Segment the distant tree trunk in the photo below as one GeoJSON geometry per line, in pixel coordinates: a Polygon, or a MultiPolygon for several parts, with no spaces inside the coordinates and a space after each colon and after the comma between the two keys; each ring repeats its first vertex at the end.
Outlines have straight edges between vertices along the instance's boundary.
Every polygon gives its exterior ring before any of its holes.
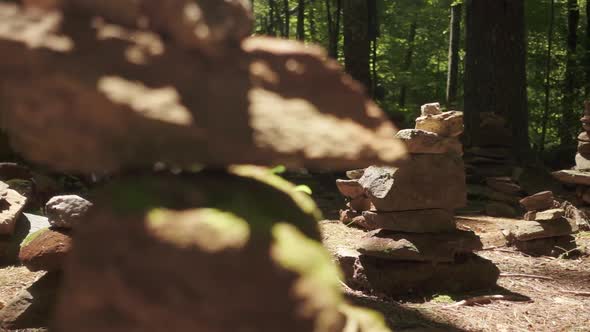
{"type": "Polygon", "coordinates": [[[289,0],[283,0],[284,14],[285,18],[284,23],[284,29],[281,35],[285,38],[289,38],[290,34],[290,15],[289,0]]]}
{"type": "Polygon", "coordinates": [[[298,8],[297,25],[297,39],[301,41],[305,41],[305,31],[304,27],[305,21],[305,0],[299,0],[298,8]]]}
{"type": "Polygon", "coordinates": [[[346,71],[354,78],[363,84],[366,89],[370,89],[371,85],[370,70],[370,42],[368,30],[369,26],[369,14],[368,5],[366,0],[348,0],[344,2],[343,11],[344,46],[345,66],[346,71]]]}
{"type": "Polygon", "coordinates": [[[269,12],[269,16],[267,30],[267,34],[269,35],[276,36],[276,21],[277,11],[276,4],[275,0],[268,0],[269,12]]]}
{"type": "MultiPolygon", "coordinates": [[[[409,34],[407,39],[408,47],[402,68],[403,76],[409,76],[409,72],[412,64],[412,60],[414,52],[415,44],[415,40],[417,29],[417,18],[415,17],[412,22],[410,28],[409,34]]],[[[404,108],[406,104],[407,92],[407,77],[405,77],[400,88],[399,101],[399,107],[404,108]]]]}
{"type": "Polygon", "coordinates": [[[550,12],[549,25],[547,39],[548,45],[547,49],[547,53],[545,79],[545,100],[544,111],[542,121],[542,127],[541,138],[539,146],[539,151],[543,152],[545,148],[546,136],[549,114],[550,111],[549,106],[550,102],[551,74],[551,63],[552,57],[553,37],[554,29],[555,13],[554,15],[555,7],[555,0],[551,0],[550,5],[550,12]]]}
{"type": "Polygon", "coordinates": [[[586,50],[585,59],[585,74],[586,78],[585,83],[585,94],[586,98],[590,97],[590,1],[587,0],[586,5],[586,41],[585,43],[586,47],[585,52],[586,50]]]}
{"type": "Polygon", "coordinates": [[[575,141],[576,133],[579,127],[579,115],[574,106],[574,102],[576,94],[576,63],[577,39],[577,30],[580,17],[580,13],[577,0],[567,0],[568,20],[567,47],[566,58],[567,58],[565,71],[564,92],[562,118],[559,131],[561,146],[571,146],[575,141]]]}
{"type": "Polygon", "coordinates": [[[326,10],[327,14],[328,26],[329,47],[328,48],[329,56],[335,59],[339,58],[338,57],[340,34],[340,22],[342,14],[342,0],[336,0],[336,9],[334,12],[332,9],[332,4],[333,0],[325,0],[326,10]]]}
{"type": "Polygon", "coordinates": [[[520,161],[524,161],[530,157],[530,149],[528,131],[528,114],[526,82],[526,49],[524,0],[466,0],[466,35],[465,94],[464,101],[466,132],[466,144],[471,145],[478,145],[480,126],[480,112],[493,112],[505,117],[512,130],[513,138],[513,156],[520,161]]]}
{"type": "Polygon", "coordinates": [[[317,42],[318,38],[317,37],[317,32],[316,19],[315,6],[312,4],[315,2],[311,1],[311,6],[309,6],[309,19],[308,17],[309,28],[311,40],[313,42],[317,42]]]}
{"type": "Polygon", "coordinates": [[[370,89],[371,95],[375,100],[376,96],[376,89],[378,81],[377,72],[377,57],[378,45],[377,40],[380,33],[379,28],[379,24],[377,6],[377,0],[367,0],[368,6],[368,25],[369,23],[368,31],[370,43],[371,63],[371,84],[370,89]]]}
{"type": "Polygon", "coordinates": [[[459,55],[461,32],[462,4],[456,4],[451,7],[451,15],[450,26],[449,45],[448,68],[447,78],[446,99],[447,108],[455,107],[457,103],[458,80],[459,68],[459,55]]]}

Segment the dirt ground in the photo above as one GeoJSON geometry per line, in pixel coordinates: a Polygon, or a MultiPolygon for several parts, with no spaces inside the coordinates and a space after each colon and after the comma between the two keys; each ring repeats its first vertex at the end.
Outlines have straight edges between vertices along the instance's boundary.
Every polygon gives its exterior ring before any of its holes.
{"type": "MultiPolygon", "coordinates": [[[[486,249],[478,254],[492,261],[498,266],[502,273],[497,288],[474,293],[454,294],[439,294],[429,298],[390,298],[377,294],[369,294],[353,290],[344,286],[346,293],[352,302],[373,308],[384,313],[390,327],[397,331],[552,331],[590,331],[590,257],[586,255],[573,259],[564,259],[548,257],[531,257],[508,247],[500,239],[499,228],[485,227],[486,221],[476,223],[472,221],[464,224],[460,221],[460,228],[472,228],[482,235],[486,249]],[[456,306],[458,301],[484,295],[502,295],[511,297],[519,301],[495,301],[490,304],[469,306],[456,306]]],[[[352,238],[351,234],[334,234],[336,228],[342,232],[342,227],[330,227],[328,222],[322,225],[324,232],[324,242],[328,248],[334,248],[340,245],[346,246],[347,239],[352,238]]],[[[577,244],[583,250],[590,247],[590,233],[582,233],[577,236],[577,244]]],[[[363,232],[352,228],[348,232],[363,232]]],[[[501,219],[500,223],[510,221],[501,219]]]]}

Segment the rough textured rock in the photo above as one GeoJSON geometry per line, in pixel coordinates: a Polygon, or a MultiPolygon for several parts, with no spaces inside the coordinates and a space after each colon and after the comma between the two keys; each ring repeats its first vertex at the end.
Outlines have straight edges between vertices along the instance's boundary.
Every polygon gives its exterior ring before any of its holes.
{"type": "Polygon", "coordinates": [[[452,212],[444,209],[431,209],[429,210],[403,211],[397,212],[379,212],[367,211],[362,213],[364,220],[365,228],[372,230],[379,229],[394,231],[416,233],[425,233],[448,232],[456,230],[455,220],[452,212]]]}
{"type": "Polygon", "coordinates": [[[377,230],[369,233],[365,238],[360,241],[357,248],[360,253],[364,255],[396,261],[444,262],[450,263],[454,261],[457,254],[470,253],[477,250],[481,250],[483,246],[478,236],[471,232],[459,231],[444,233],[436,233],[422,234],[404,233],[381,230],[377,230]]]}
{"type": "Polygon", "coordinates": [[[352,210],[361,212],[370,210],[374,207],[373,206],[371,202],[368,198],[364,196],[361,196],[356,198],[349,200],[351,201],[347,204],[352,210]]]}
{"type": "Polygon", "coordinates": [[[346,174],[349,179],[353,180],[357,180],[361,178],[364,173],[365,169],[363,168],[364,169],[351,170],[347,171],[346,174]]]}
{"type": "Polygon", "coordinates": [[[417,129],[407,129],[401,130],[395,136],[404,143],[409,153],[420,154],[444,154],[448,153],[461,156],[463,153],[463,148],[461,142],[456,138],[443,137],[435,133],[417,129]]]}
{"type": "Polygon", "coordinates": [[[75,195],[65,195],[61,196],[55,196],[48,201],[45,206],[45,213],[49,220],[50,224],[54,227],[68,229],[75,228],[78,224],[82,222],[92,205],[92,203],[82,197],[75,195]]]}
{"type": "Polygon", "coordinates": [[[1,183],[0,187],[0,235],[12,235],[15,230],[15,226],[18,219],[27,202],[27,198],[23,196],[16,191],[11,189],[7,189],[7,185],[5,183],[1,183]]]}
{"type": "Polygon", "coordinates": [[[561,236],[525,241],[514,241],[513,245],[519,250],[529,255],[536,256],[548,256],[557,257],[561,255],[567,255],[567,252],[574,250],[577,246],[574,236],[561,236]]]}
{"type": "Polygon", "coordinates": [[[391,296],[414,294],[427,295],[486,289],[494,287],[501,271],[492,262],[475,255],[460,256],[454,264],[442,263],[438,264],[415,262],[398,262],[360,255],[356,257],[350,252],[337,257],[345,275],[345,283],[355,289],[368,289],[391,296]]]}
{"type": "Polygon", "coordinates": [[[553,177],[560,181],[564,183],[575,184],[590,186],[590,172],[583,172],[575,170],[561,170],[552,173],[553,177]]]}
{"type": "Polygon", "coordinates": [[[431,116],[438,115],[442,113],[440,106],[440,103],[430,103],[421,106],[421,116],[431,116]]]}
{"type": "Polygon", "coordinates": [[[460,135],[464,132],[463,116],[462,112],[451,111],[436,115],[430,116],[423,116],[416,119],[416,129],[419,129],[435,133],[445,137],[455,137],[460,135]]]}
{"type": "Polygon", "coordinates": [[[590,160],[585,157],[580,153],[577,153],[575,157],[575,162],[576,164],[575,169],[579,171],[586,171],[590,170],[590,160]]]}
{"type": "Polygon", "coordinates": [[[343,73],[335,61],[329,59],[323,50],[296,42],[259,37],[247,38],[239,46],[219,58],[197,55],[173,43],[167,44],[156,34],[113,29],[108,26],[92,27],[89,21],[66,18],[64,25],[56,13],[37,17],[16,10],[14,5],[2,4],[0,8],[0,99],[2,103],[2,122],[14,148],[30,160],[46,164],[58,169],[82,172],[111,172],[122,168],[149,167],[157,162],[189,167],[197,163],[220,167],[230,164],[282,164],[293,167],[351,169],[373,164],[392,164],[405,154],[403,144],[393,137],[397,131],[376,104],[367,97],[362,86],[343,73]],[[146,50],[141,67],[128,59],[130,49],[146,50]],[[320,95],[310,84],[323,87],[320,95]],[[36,105],[41,103],[44,107],[41,115],[36,105]],[[191,145],[191,154],[183,147],[191,145]],[[38,137],[52,137],[42,141],[38,137]]]}
{"type": "Polygon", "coordinates": [[[524,219],[528,221],[537,221],[542,222],[547,221],[560,220],[565,217],[565,209],[549,209],[551,210],[539,211],[530,211],[526,214],[524,219]]]}
{"type": "Polygon", "coordinates": [[[485,205],[485,209],[486,215],[494,217],[513,218],[518,216],[518,212],[512,205],[502,202],[490,202],[485,205]]]}
{"type": "Polygon", "coordinates": [[[52,317],[55,306],[58,291],[61,281],[61,274],[56,272],[46,274],[36,281],[33,285],[17,294],[0,312],[0,328],[9,330],[43,328],[47,327],[52,317]]]}
{"type": "Polygon", "coordinates": [[[31,234],[22,242],[19,254],[19,258],[22,264],[32,271],[58,271],[62,270],[66,258],[70,252],[72,247],[72,239],[70,233],[65,230],[56,230],[46,228],[31,234]]]}
{"type": "Polygon", "coordinates": [[[569,202],[565,201],[567,202],[562,203],[561,207],[565,210],[565,217],[573,222],[578,226],[580,230],[585,231],[590,231],[590,219],[587,214],[583,211],[579,209],[569,202]]]}
{"type": "Polygon", "coordinates": [[[522,188],[518,184],[514,183],[512,179],[508,177],[492,177],[486,179],[486,185],[492,189],[497,191],[508,194],[516,194],[522,191],[522,188]]]}
{"type": "Polygon", "coordinates": [[[528,211],[534,211],[545,210],[553,208],[554,204],[554,197],[553,192],[549,191],[545,191],[543,192],[537,193],[528,197],[524,198],[520,200],[520,204],[528,211]]]}
{"type": "Polygon", "coordinates": [[[401,168],[381,167],[373,166],[368,168],[359,182],[367,192],[367,194],[378,211],[401,211],[427,209],[456,209],[466,205],[466,189],[464,167],[462,159],[457,157],[446,155],[412,155],[407,162],[401,168]]]}
{"type": "Polygon", "coordinates": [[[57,311],[56,330],[65,332],[134,331],[287,331],[343,331],[344,318],[339,309],[343,300],[340,294],[339,273],[321,244],[317,221],[320,215],[308,195],[295,190],[294,186],[264,170],[239,167],[230,169],[232,174],[217,172],[164,176],[158,179],[142,177],[118,180],[96,194],[95,204],[101,208],[92,210],[85,225],[76,231],[76,242],[66,270],[63,296],[57,311]],[[106,247],[104,239],[110,239],[106,247]]]}
{"type": "Polygon", "coordinates": [[[512,224],[508,231],[508,238],[515,240],[522,241],[553,237],[566,236],[578,231],[578,227],[574,222],[564,218],[550,222],[524,221],[512,224]]]}
{"type": "Polygon", "coordinates": [[[364,188],[361,186],[357,180],[337,180],[336,185],[340,193],[344,196],[350,198],[355,198],[365,196],[364,188]]]}

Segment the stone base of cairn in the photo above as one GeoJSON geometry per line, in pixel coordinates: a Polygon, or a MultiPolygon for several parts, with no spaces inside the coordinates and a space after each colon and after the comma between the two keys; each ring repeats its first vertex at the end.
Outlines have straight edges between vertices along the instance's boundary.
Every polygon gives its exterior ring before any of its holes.
{"type": "Polygon", "coordinates": [[[480,113],[480,129],[476,138],[477,146],[466,149],[464,158],[467,174],[469,207],[463,211],[467,213],[484,214],[495,217],[515,218],[522,214],[518,201],[524,197],[522,190],[517,181],[520,171],[515,162],[511,157],[512,134],[508,127],[504,118],[493,113],[480,113]]]}
{"type": "MultiPolygon", "coordinates": [[[[582,205],[581,209],[590,212],[590,101],[586,101],[584,114],[581,120],[584,131],[578,135],[578,151],[575,157],[575,166],[571,169],[558,171],[553,173],[553,176],[558,180],[569,186],[576,188],[576,196],[578,200],[576,205],[582,205]]],[[[587,219],[585,222],[578,224],[579,227],[586,230],[590,229],[587,219]]]]}
{"type": "Polygon", "coordinates": [[[474,233],[456,229],[453,210],[465,206],[467,194],[461,144],[457,137],[463,132],[463,115],[459,112],[441,112],[438,103],[422,106],[422,116],[416,120],[416,129],[400,131],[396,136],[404,141],[410,153],[409,159],[397,168],[372,166],[364,170],[358,170],[347,172],[348,180],[337,180],[339,191],[348,199],[348,209],[341,211],[341,221],[347,225],[360,227],[369,231],[353,248],[342,250],[337,255],[346,276],[347,283],[352,287],[367,288],[390,295],[399,295],[405,293],[432,293],[448,291],[462,291],[494,287],[499,274],[498,269],[489,261],[477,256],[473,252],[482,249],[482,243],[474,233]]]}
{"type": "Polygon", "coordinates": [[[510,243],[523,252],[535,256],[558,256],[562,255],[567,256],[576,250],[577,246],[574,238],[571,234],[575,233],[579,230],[575,221],[577,217],[570,215],[579,211],[569,203],[560,203],[554,199],[553,193],[549,191],[545,191],[525,198],[520,201],[521,205],[527,210],[523,221],[515,223],[508,236],[510,243]]]}

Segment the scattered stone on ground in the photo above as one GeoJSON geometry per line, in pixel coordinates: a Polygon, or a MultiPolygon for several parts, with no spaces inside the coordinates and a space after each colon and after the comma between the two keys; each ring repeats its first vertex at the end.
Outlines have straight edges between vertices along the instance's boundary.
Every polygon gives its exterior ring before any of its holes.
{"type": "Polygon", "coordinates": [[[61,196],[56,196],[50,199],[46,204],[45,209],[45,213],[48,218],[50,223],[53,227],[67,229],[72,229],[82,222],[92,205],[92,203],[82,197],[75,195],[65,195],[61,196]]]}
{"type": "Polygon", "coordinates": [[[555,201],[554,197],[553,192],[549,191],[545,191],[527,197],[520,200],[520,204],[528,211],[535,211],[551,209],[554,205],[554,201],[555,201]]]}
{"type": "Polygon", "coordinates": [[[19,258],[23,265],[32,271],[59,271],[63,269],[64,262],[72,247],[72,239],[69,230],[46,228],[31,234],[23,241],[19,254],[19,258]]]}
{"type": "Polygon", "coordinates": [[[2,182],[0,185],[0,235],[5,235],[12,236],[14,233],[17,221],[27,202],[27,198],[16,191],[12,189],[9,189],[7,184],[2,182]]]}

